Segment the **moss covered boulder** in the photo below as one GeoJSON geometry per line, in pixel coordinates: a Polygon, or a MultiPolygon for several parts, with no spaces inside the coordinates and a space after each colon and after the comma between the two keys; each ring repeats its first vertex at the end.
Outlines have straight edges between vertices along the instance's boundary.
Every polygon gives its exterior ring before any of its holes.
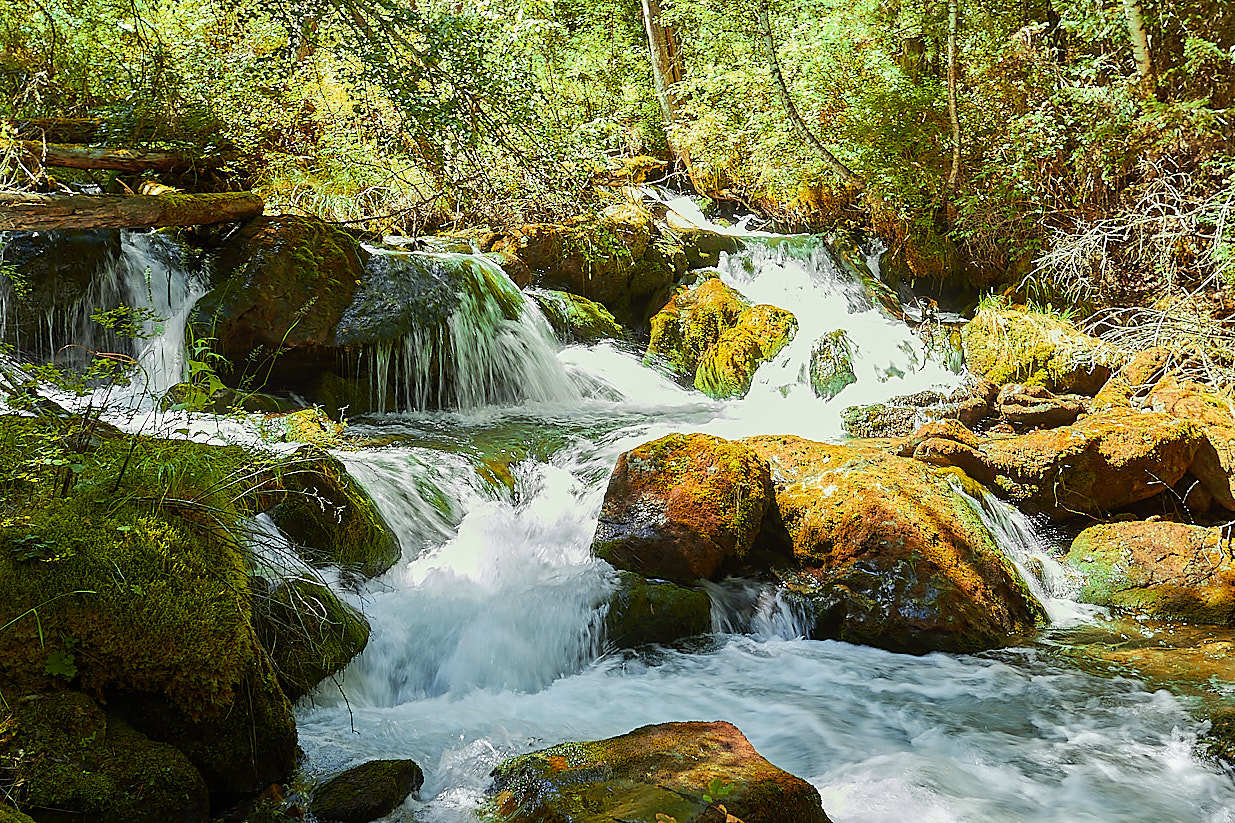
{"type": "Polygon", "coordinates": [[[776,483],[774,517],[770,517],[760,541],[776,541],[790,550],[797,564],[779,569],[783,580],[809,603],[815,616],[814,635],[911,653],[941,650],[967,652],[1009,645],[1044,620],[1044,612],[970,504],[945,476],[920,463],[870,446],[844,446],[819,443],[792,436],[762,436],[741,441],[770,463],[776,483]]]}
{"type": "Polygon", "coordinates": [[[593,545],[594,554],[619,568],[656,578],[687,583],[718,575],[727,566],[740,562],[750,551],[765,513],[772,500],[772,482],[766,462],[745,445],[704,434],[674,434],[643,445],[620,456],[607,488],[593,545]]]}
{"type": "Polygon", "coordinates": [[[652,644],[668,644],[687,638],[704,634],[711,630],[710,599],[704,591],[661,581],[652,581],[631,572],[620,572],[617,588],[609,601],[605,621],[607,643],[624,648],[631,648],[652,644]]]}
{"type": "Polygon", "coordinates": [[[841,412],[842,422],[847,435],[859,438],[907,437],[920,425],[932,421],[955,419],[971,427],[990,416],[999,388],[989,381],[973,380],[958,388],[948,392],[931,390],[895,397],[883,403],[847,407],[841,412]]]}
{"type": "Polygon", "coordinates": [[[374,760],[350,769],[328,780],[314,791],[311,803],[312,814],[322,823],[367,823],[390,814],[410,795],[420,789],[424,781],[424,775],[418,764],[410,760],[374,760]]]}
{"type": "Polygon", "coordinates": [[[712,397],[719,399],[744,396],[749,389],[754,375],[759,366],[775,357],[793,337],[798,323],[790,312],[768,305],[750,306],[740,295],[717,278],[708,278],[694,288],[681,290],[651,321],[651,336],[645,359],[646,365],[662,365],[679,378],[712,397]]]}
{"type": "Polygon", "coordinates": [[[1231,481],[1235,471],[1235,407],[1230,399],[1190,381],[1179,381],[1169,375],[1152,387],[1145,402],[1149,408],[1195,424],[1203,436],[1204,440],[1191,467],[1192,472],[1212,495],[1214,501],[1229,511],[1235,511],[1235,484],[1231,481]]]}
{"type": "Polygon", "coordinates": [[[196,823],[208,820],[209,800],[205,782],[186,756],[172,746],[154,742],[116,718],[108,716],[91,698],[76,692],[64,691],[16,702],[11,711],[0,710],[0,769],[12,789],[12,800],[40,820],[80,820],[95,823],[196,823]]]}
{"type": "Polygon", "coordinates": [[[971,371],[999,385],[1010,383],[1040,385],[1053,392],[1093,395],[1101,389],[1113,372],[1123,362],[1124,354],[1107,343],[1080,332],[1069,321],[1055,315],[1003,306],[988,306],[980,309],[971,322],[962,328],[965,361],[971,371]]]}
{"type": "Polygon", "coordinates": [[[293,702],[307,694],[320,682],[340,671],[366,647],[371,627],[360,613],[342,601],[324,585],[304,579],[292,579],[279,584],[269,591],[258,593],[253,620],[260,642],[270,656],[284,694],[293,702]]]}
{"type": "Polygon", "coordinates": [[[1210,718],[1210,728],[1204,738],[1206,753],[1209,757],[1224,765],[1229,769],[1235,769],[1235,708],[1228,708],[1213,713],[1210,718]]]}
{"type": "Polygon", "coordinates": [[[973,433],[927,429],[914,436],[913,457],[935,465],[955,465],[1019,504],[1029,505],[1060,519],[1080,514],[1101,515],[1147,500],[1178,484],[1189,470],[1205,439],[1196,425],[1167,415],[1122,409],[1114,409],[1082,418],[1072,426],[1038,431],[1011,437],[974,438],[973,433]]]}
{"type": "Polygon", "coordinates": [[[1086,408],[1086,399],[1078,395],[1056,395],[1040,385],[1007,384],[1001,388],[995,402],[995,408],[1000,420],[1019,430],[1037,428],[1051,428],[1072,424],[1086,408]]]}
{"type": "Polygon", "coordinates": [[[844,330],[837,330],[819,338],[813,345],[810,358],[809,369],[810,382],[815,395],[822,399],[830,399],[857,379],[853,369],[853,346],[844,330]]]}
{"type": "Polygon", "coordinates": [[[1221,529],[1158,521],[1113,523],[1089,527],[1076,538],[1067,556],[1067,563],[1080,571],[1086,579],[1080,596],[1083,602],[1126,609],[1158,618],[1235,627],[1235,565],[1228,542],[1224,541],[1221,529]]]}
{"type": "Polygon", "coordinates": [[[559,338],[564,342],[590,344],[606,339],[626,339],[627,333],[605,306],[581,296],[561,291],[535,289],[527,292],[535,301],[559,338]]]}
{"type": "Polygon", "coordinates": [[[401,548],[397,537],[371,498],[353,478],[338,459],[319,449],[309,448],[298,453],[296,463],[281,472],[279,481],[283,490],[278,504],[269,512],[275,523],[298,547],[306,560],[317,564],[337,566],[346,572],[364,577],[375,577],[390,569],[401,557],[401,548]]]}
{"type": "Polygon", "coordinates": [[[9,805],[5,803],[0,802],[0,823],[36,823],[33,819],[9,805]]]}
{"type": "Polygon", "coordinates": [[[508,760],[495,768],[488,812],[503,823],[540,823],[544,821],[570,821],[574,823],[611,823],[616,820],[653,823],[662,816],[684,823],[725,823],[728,814],[746,823],[829,823],[817,791],[809,784],[764,760],[736,727],[724,722],[706,723],[693,722],[645,726],[622,736],[594,742],[568,743],[508,760]]]}

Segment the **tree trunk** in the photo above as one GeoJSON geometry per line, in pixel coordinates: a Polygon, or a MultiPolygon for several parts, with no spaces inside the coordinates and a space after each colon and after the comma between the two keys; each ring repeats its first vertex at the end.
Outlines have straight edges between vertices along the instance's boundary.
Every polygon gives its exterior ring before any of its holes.
{"type": "Polygon", "coordinates": [[[813,133],[801,116],[792,98],[786,81],[781,70],[771,26],[768,0],[760,0],[758,7],[758,20],[768,53],[769,67],[787,116],[800,138],[810,146],[833,172],[848,184],[859,189],[863,187],[862,180],[824,146],[820,139],[813,133]]]}
{"type": "Polygon", "coordinates": [[[57,143],[45,143],[35,140],[18,141],[22,152],[28,158],[45,167],[58,167],[91,170],[111,170],[129,172],[139,172],[148,170],[169,171],[185,170],[197,165],[217,165],[218,158],[207,160],[176,152],[129,149],[100,148],[57,143]]]}
{"type": "Polygon", "coordinates": [[[958,112],[957,97],[958,75],[957,38],[959,11],[959,0],[948,0],[947,72],[948,110],[952,136],[952,162],[945,191],[950,195],[955,192],[958,182],[961,160],[961,135],[958,112]]]}
{"type": "Polygon", "coordinates": [[[99,139],[103,131],[101,121],[91,118],[37,118],[15,121],[13,125],[18,137],[24,140],[45,141],[56,143],[91,143],[99,139]]]}
{"type": "Polygon", "coordinates": [[[1152,93],[1154,86],[1154,76],[1150,48],[1142,9],[1138,0],[1123,0],[1123,9],[1141,84],[1147,93],[1152,93]]]}
{"type": "Polygon", "coordinates": [[[265,205],[260,197],[250,192],[232,193],[181,194],[175,193],[130,196],[50,195],[22,193],[0,193],[0,230],[72,230],[106,228],[145,228],[201,225],[248,220],[262,214],[265,205]]]}
{"type": "Polygon", "coordinates": [[[672,89],[673,84],[681,81],[683,74],[680,52],[676,36],[672,29],[662,24],[659,19],[661,11],[659,0],[642,0],[643,18],[649,45],[654,84],[672,151],[678,153],[671,135],[672,127],[681,120],[680,109],[672,89]]]}

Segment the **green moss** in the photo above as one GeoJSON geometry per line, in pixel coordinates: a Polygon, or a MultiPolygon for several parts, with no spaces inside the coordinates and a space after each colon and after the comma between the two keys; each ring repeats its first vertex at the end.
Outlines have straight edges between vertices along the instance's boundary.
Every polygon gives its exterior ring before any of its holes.
{"type": "Polygon", "coordinates": [[[1235,768],[1235,709],[1227,709],[1213,713],[1210,719],[1211,727],[1205,737],[1206,751],[1208,756],[1224,764],[1229,768],[1235,768]]]}
{"type": "Polygon", "coordinates": [[[206,821],[208,809],[207,789],[200,774],[176,748],[149,740],[123,722],[106,716],[90,698],[75,692],[62,692],[21,702],[7,718],[0,714],[0,758],[12,783],[11,794],[20,805],[36,815],[69,813],[100,823],[162,823],[166,821],[206,821]]]}
{"type": "Polygon", "coordinates": [[[623,339],[627,336],[625,330],[603,305],[568,292],[545,290],[536,290],[529,293],[534,298],[557,335],[565,342],[593,343],[605,339],[623,339]]]}
{"type": "Polygon", "coordinates": [[[650,644],[669,644],[682,639],[707,633],[711,629],[710,612],[710,599],[704,591],[662,582],[652,582],[641,576],[630,572],[620,572],[618,587],[609,603],[605,621],[607,642],[620,647],[630,648],[650,644]]]}
{"type": "Polygon", "coordinates": [[[314,792],[311,807],[318,820],[346,823],[365,823],[387,815],[399,806],[409,794],[419,790],[424,781],[423,771],[412,760],[375,760],[350,769],[330,779],[314,792]]]}
{"type": "Polygon", "coordinates": [[[31,818],[14,808],[4,803],[0,803],[0,823],[36,823],[31,818]]]}
{"type": "Polygon", "coordinates": [[[816,396],[823,399],[830,399],[857,379],[853,370],[853,355],[852,346],[844,330],[836,330],[818,339],[812,348],[810,363],[810,378],[812,387],[816,396]]]}

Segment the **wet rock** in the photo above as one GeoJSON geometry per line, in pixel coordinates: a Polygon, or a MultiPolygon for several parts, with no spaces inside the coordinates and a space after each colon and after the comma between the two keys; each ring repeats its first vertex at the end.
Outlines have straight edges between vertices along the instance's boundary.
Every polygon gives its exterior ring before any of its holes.
{"type": "Polygon", "coordinates": [[[682,244],[690,269],[718,266],[722,254],[727,253],[731,254],[741,250],[742,242],[736,237],[697,226],[673,211],[669,211],[664,218],[670,233],[682,244]]]}
{"type": "Polygon", "coordinates": [[[323,823],[367,823],[390,814],[411,794],[421,788],[425,779],[421,768],[412,760],[375,760],[350,769],[330,779],[314,792],[311,807],[314,816],[323,823]]]}
{"type": "Polygon", "coordinates": [[[401,548],[397,537],[369,495],[348,473],[345,467],[338,459],[319,449],[309,448],[298,452],[295,467],[281,471],[278,481],[281,491],[276,494],[280,501],[269,513],[275,523],[298,547],[308,562],[338,566],[346,572],[368,578],[375,577],[389,570],[401,557],[401,548]]]}
{"type": "Polygon", "coordinates": [[[683,587],[669,582],[652,581],[631,572],[620,572],[617,589],[609,601],[605,624],[607,641],[619,647],[630,648],[652,644],[667,645],[683,639],[708,633],[711,627],[710,614],[710,599],[705,591],[683,587]]]}
{"type": "Polygon", "coordinates": [[[1222,538],[1222,529],[1159,521],[1104,524],[1087,529],[1076,538],[1067,557],[1067,562],[1086,576],[1080,599],[1084,602],[1126,609],[1158,618],[1235,627],[1235,565],[1230,544],[1222,538]]]}
{"type": "Polygon", "coordinates": [[[100,823],[203,823],[208,820],[209,800],[203,778],[180,750],[151,740],[120,720],[107,716],[89,696],[68,691],[32,697],[14,704],[11,715],[0,709],[0,759],[14,770],[4,775],[12,793],[5,795],[41,820],[85,820],[100,823]]]}
{"type": "Polygon", "coordinates": [[[819,338],[812,347],[809,368],[811,386],[816,396],[822,399],[830,399],[846,387],[857,380],[853,370],[853,346],[845,332],[840,329],[819,338]]]}
{"type": "Polygon", "coordinates": [[[292,579],[279,584],[270,591],[258,591],[254,609],[253,622],[259,641],[270,656],[281,687],[288,699],[294,702],[310,692],[320,682],[340,671],[366,647],[370,633],[370,625],[361,614],[343,602],[325,586],[305,579],[292,579]]]}
{"type": "Polygon", "coordinates": [[[1029,505],[1060,519],[1079,514],[1102,515],[1152,498],[1181,481],[1204,441],[1195,425],[1166,415],[1115,409],[1086,417],[1072,426],[1034,432],[1010,437],[990,437],[974,441],[965,436],[962,450],[948,443],[957,443],[957,434],[927,429],[914,437],[913,456],[936,465],[954,465],[982,482],[992,482],[996,491],[1018,503],[1029,505]]]}
{"type": "Polygon", "coordinates": [[[576,823],[610,823],[615,820],[654,821],[660,814],[683,823],[725,823],[728,814],[746,823],[829,823],[817,791],[807,782],[777,768],[760,756],[737,728],[727,723],[695,723],[648,725],[625,735],[595,742],[567,743],[506,761],[493,771],[492,799],[487,811],[503,823],[533,823],[537,821],[572,821],[576,823]]]}
{"type": "Polygon", "coordinates": [[[1000,420],[1018,429],[1041,428],[1050,428],[1072,424],[1085,409],[1085,399],[1077,395],[1056,395],[1041,386],[1028,386],[1020,384],[1008,384],[1001,388],[994,405],[1000,420]]]}
{"type": "Polygon", "coordinates": [[[1100,390],[1123,360],[1124,354],[1107,343],[1079,332],[1067,321],[1054,315],[1006,307],[985,307],[961,330],[966,362],[971,371],[999,385],[1014,383],[1043,386],[1051,392],[1093,395],[1100,390]]]}
{"type": "Polygon", "coordinates": [[[330,446],[338,442],[346,427],[346,423],[333,420],[319,408],[309,408],[292,412],[268,414],[260,422],[259,431],[267,441],[312,444],[322,446],[330,446]]]}
{"type": "Polygon", "coordinates": [[[789,588],[808,600],[815,617],[814,635],[916,654],[939,650],[963,652],[1009,645],[1044,619],[1044,612],[971,506],[946,476],[918,462],[869,446],[838,446],[790,436],[763,436],[742,441],[770,463],[775,481],[775,511],[770,516],[760,541],[782,540],[793,554],[797,568],[779,572],[789,588]]]}
{"type": "Polygon", "coordinates": [[[532,290],[527,293],[534,299],[559,338],[565,342],[590,344],[606,339],[623,340],[627,335],[626,331],[603,305],[567,292],[547,290],[532,290]]]}
{"type": "Polygon", "coordinates": [[[608,484],[593,545],[594,554],[617,567],[655,578],[687,583],[718,575],[727,563],[739,561],[750,551],[764,515],[772,499],[772,483],[766,462],[743,444],[703,434],[672,434],[622,454],[608,484]]]}
{"type": "Polygon", "coordinates": [[[714,398],[742,397],[748,391],[754,374],[760,365],[775,357],[797,332],[797,321],[790,312],[768,305],[749,306],[740,295],[717,278],[707,278],[694,288],[680,290],[651,321],[651,336],[644,362],[648,366],[662,364],[674,374],[714,398]]]}
{"type": "Polygon", "coordinates": [[[1210,716],[1210,728],[1205,736],[1206,755],[1231,769],[1235,769],[1235,708],[1228,708],[1214,713],[1210,716]]]}
{"type": "Polygon", "coordinates": [[[971,427],[984,420],[990,415],[999,388],[988,381],[976,380],[948,393],[931,390],[893,398],[885,403],[848,407],[842,413],[842,422],[846,432],[850,437],[867,438],[901,437],[908,436],[919,426],[929,421],[955,419],[971,427]]]}
{"type": "Polygon", "coordinates": [[[1215,394],[1199,384],[1178,380],[1168,376],[1155,385],[1149,393],[1145,404],[1150,408],[1196,424],[1203,436],[1204,440],[1191,467],[1192,472],[1211,494],[1215,501],[1229,511],[1235,511],[1235,488],[1232,484],[1232,475],[1235,471],[1235,416],[1230,399],[1215,394]]]}

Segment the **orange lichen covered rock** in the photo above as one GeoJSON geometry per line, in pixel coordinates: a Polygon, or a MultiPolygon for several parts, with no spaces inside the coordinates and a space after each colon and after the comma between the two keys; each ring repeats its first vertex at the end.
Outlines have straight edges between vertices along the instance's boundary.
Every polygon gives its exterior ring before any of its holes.
{"type": "Polygon", "coordinates": [[[1199,384],[1167,377],[1154,386],[1146,402],[1150,408],[1196,424],[1205,438],[1192,465],[1192,472],[1212,495],[1214,500],[1228,510],[1235,511],[1235,491],[1232,487],[1231,475],[1235,470],[1235,416],[1232,412],[1232,403],[1229,399],[1215,395],[1199,384]]]}
{"type": "Polygon", "coordinates": [[[616,566],[650,577],[686,582],[716,576],[728,561],[744,557],[752,546],[773,494],[768,465],[745,445],[704,434],[672,434],[622,454],[610,480],[593,545],[594,554],[616,566]]]}
{"type": "Polygon", "coordinates": [[[781,770],[763,758],[737,728],[725,722],[688,722],[645,726],[618,737],[594,742],[568,743],[508,760],[495,769],[489,813],[503,823],[544,823],[549,820],[576,823],[611,823],[615,821],[654,821],[665,817],[681,823],[725,823],[728,814],[746,823],[830,823],[816,789],[804,780],[781,770]]]}
{"type": "Polygon", "coordinates": [[[946,477],[922,463],[893,455],[870,445],[830,445],[792,436],[761,436],[742,441],[770,462],[776,486],[776,522],[770,517],[762,540],[787,542],[800,568],[780,573],[790,587],[808,600],[816,616],[815,635],[917,654],[934,650],[971,651],[1006,645],[1043,619],[1043,611],[968,501],[946,477]]]}

